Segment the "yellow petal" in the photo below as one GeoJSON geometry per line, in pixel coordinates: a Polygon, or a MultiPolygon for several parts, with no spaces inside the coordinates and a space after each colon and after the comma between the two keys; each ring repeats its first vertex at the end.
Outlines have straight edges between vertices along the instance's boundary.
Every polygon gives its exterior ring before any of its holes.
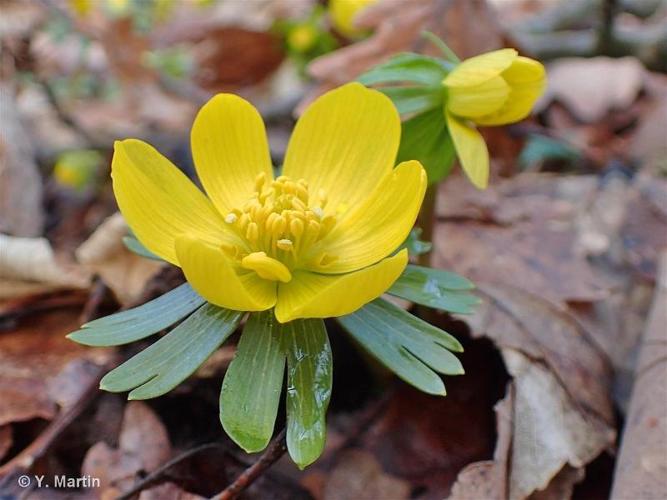
{"type": "Polygon", "coordinates": [[[313,255],[322,255],[323,252],[337,259],[321,268],[314,262],[309,269],[331,275],[358,270],[380,261],[396,249],[407,237],[415,221],[424,196],[427,180],[425,171],[418,161],[408,161],[400,164],[386,176],[364,203],[343,216],[335,227],[314,249],[313,255]]]}
{"type": "Polygon", "coordinates": [[[407,249],[403,249],[394,256],[385,259],[374,265],[355,272],[339,275],[325,275],[302,271],[295,272],[291,282],[279,285],[278,298],[275,314],[279,322],[283,323],[300,318],[315,318],[336,317],[352,313],[388,290],[404,270],[408,259],[407,249]]]}
{"type": "Polygon", "coordinates": [[[518,55],[516,49],[503,49],[479,55],[465,60],[454,68],[450,74],[443,80],[443,84],[448,88],[457,87],[474,87],[500,74],[511,65],[518,55]]]}
{"type": "Polygon", "coordinates": [[[456,150],[459,161],[464,171],[475,186],[480,189],[484,189],[487,187],[489,174],[489,157],[486,144],[482,136],[475,128],[467,125],[449,113],[446,113],[446,117],[448,128],[456,150]]]}
{"type": "Polygon", "coordinates": [[[253,193],[257,176],[263,172],[270,180],[272,176],[271,158],[264,125],[261,116],[251,104],[236,95],[228,94],[218,94],[206,103],[196,116],[191,133],[191,144],[193,157],[198,175],[208,195],[221,213],[225,214],[235,207],[242,205],[253,193]]]}
{"type": "Polygon", "coordinates": [[[212,204],[182,172],[151,146],[145,142],[133,139],[115,142],[112,164],[113,189],[119,208],[128,224],[137,237],[146,248],[171,263],[178,265],[174,245],[176,238],[186,232],[204,241],[215,243],[228,240],[230,236],[223,229],[224,223],[212,204]]]}
{"type": "Polygon", "coordinates": [[[448,111],[455,115],[464,117],[473,118],[490,114],[498,110],[506,103],[510,93],[510,87],[501,76],[495,76],[474,86],[466,87],[453,87],[448,89],[446,104],[448,111]]]}
{"type": "Polygon", "coordinates": [[[393,167],[400,139],[400,118],[390,99],[377,91],[366,88],[358,83],[350,83],[321,96],[307,109],[296,125],[288,146],[282,173],[293,178],[303,178],[308,181],[311,194],[323,189],[328,194],[327,211],[334,212],[339,207],[352,207],[367,198],[380,181],[393,167]]]}
{"type": "Polygon", "coordinates": [[[499,125],[516,122],[529,115],[536,101],[542,94],[546,86],[546,73],[543,65],[537,61],[524,57],[518,57],[507,70],[503,72],[501,76],[510,85],[510,93],[504,105],[494,113],[474,119],[479,125],[499,125]]]}
{"type": "Polygon", "coordinates": [[[178,259],[187,280],[198,293],[209,302],[218,306],[239,311],[259,311],[268,309],[274,306],[276,301],[276,282],[261,279],[255,272],[242,270],[230,260],[226,256],[219,247],[201,241],[191,236],[184,236],[178,239],[175,246],[178,259]]]}

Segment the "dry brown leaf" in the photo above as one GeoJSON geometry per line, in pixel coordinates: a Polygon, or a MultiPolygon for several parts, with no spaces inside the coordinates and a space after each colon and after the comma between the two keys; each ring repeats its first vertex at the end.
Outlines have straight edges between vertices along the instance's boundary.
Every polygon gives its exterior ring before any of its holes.
{"type": "Polygon", "coordinates": [[[617,464],[613,490],[611,498],[615,500],[622,500],[632,498],[660,498],[667,490],[667,399],[667,251],[663,251],[660,264],[660,270],[651,311],[642,340],[641,350],[635,373],[635,380],[629,414],[626,420],[621,449],[617,464]]]}
{"type": "Polygon", "coordinates": [[[174,500],[205,500],[205,497],[190,493],[183,490],[175,484],[171,482],[167,482],[143,491],[139,495],[139,500],[161,500],[165,499],[174,500]]]}
{"type": "Polygon", "coordinates": [[[584,254],[578,247],[579,236],[575,230],[576,214],[586,197],[594,194],[596,184],[593,178],[557,178],[540,175],[524,175],[499,184],[481,193],[477,192],[462,179],[455,179],[442,185],[439,195],[443,205],[438,212],[442,218],[434,237],[434,243],[438,251],[434,258],[436,267],[451,269],[473,280],[511,284],[559,303],[570,300],[589,301],[601,299],[607,295],[608,282],[594,273],[584,254]]]}
{"type": "Polygon", "coordinates": [[[628,215],[621,229],[627,262],[631,265],[642,275],[654,282],[656,278],[658,263],[658,257],[661,251],[667,247],[667,180],[659,178],[645,178],[640,181],[639,190],[628,197],[627,211],[628,215]]]}
{"type": "Polygon", "coordinates": [[[613,445],[615,437],[613,411],[610,396],[611,372],[602,353],[593,345],[583,329],[565,311],[534,295],[511,287],[478,283],[485,299],[484,304],[468,321],[474,336],[488,336],[499,347],[509,373],[513,376],[510,395],[513,410],[497,411],[499,438],[493,464],[478,464],[458,478],[457,498],[470,498],[474,491],[495,490],[501,482],[498,478],[499,470],[507,474],[507,499],[523,499],[539,491],[547,498],[558,498],[558,492],[570,491],[574,484],[583,477],[583,468],[603,451],[613,445]],[[503,421],[511,415],[511,427],[507,427],[503,421]],[[511,437],[511,447],[506,446],[507,432],[511,437]],[[501,451],[506,449],[510,450],[506,460],[501,451]],[[470,483],[487,480],[485,485],[470,483]]]}
{"type": "Polygon", "coordinates": [[[125,411],[117,449],[113,449],[104,442],[99,442],[89,449],[82,465],[82,475],[89,475],[100,479],[101,485],[101,495],[105,498],[114,498],[131,487],[140,474],[152,471],[168,460],[171,454],[171,446],[166,428],[156,413],[145,403],[137,401],[132,401],[127,404],[125,411]]]}
{"type": "Polygon", "coordinates": [[[59,408],[66,408],[76,401],[82,390],[87,386],[86,381],[97,375],[91,370],[91,364],[100,365],[108,363],[114,351],[108,349],[83,347],[67,339],[65,335],[79,327],[79,318],[77,312],[64,310],[56,312],[34,315],[18,328],[0,335],[0,365],[2,369],[0,380],[0,425],[37,418],[49,420],[55,416],[59,408]]]}
{"type": "Polygon", "coordinates": [[[605,116],[609,111],[627,108],[634,102],[644,85],[645,71],[641,63],[636,58],[630,57],[619,58],[596,57],[592,58],[562,58],[548,66],[548,88],[535,110],[544,109],[550,102],[559,101],[580,120],[587,123],[597,122],[605,116]]]}
{"type": "Polygon", "coordinates": [[[410,498],[410,483],[386,474],[373,455],[361,450],[350,450],[341,456],[335,468],[331,471],[324,489],[323,500],[343,500],[368,498],[373,499],[402,500],[410,498]]]}
{"type": "Polygon", "coordinates": [[[42,203],[42,181],[34,157],[33,147],[29,137],[21,122],[16,105],[16,99],[13,86],[0,80],[0,108],[2,112],[2,124],[0,138],[0,231],[17,236],[37,236],[41,234],[44,218],[42,203]]]}
{"type": "Polygon", "coordinates": [[[105,220],[97,229],[76,251],[77,260],[92,274],[97,274],[114,293],[116,297],[122,305],[132,304],[140,297],[148,281],[158,273],[163,266],[163,263],[138,256],[127,249],[122,240],[127,234],[128,228],[121,214],[116,213],[105,220]]]}
{"type": "Polygon", "coordinates": [[[59,262],[48,241],[43,238],[25,238],[13,237],[0,234],[0,300],[65,288],[87,288],[90,283],[89,275],[73,263],[59,262]]]}
{"type": "Polygon", "coordinates": [[[614,444],[615,434],[612,428],[581,410],[568,394],[567,390],[553,373],[540,364],[534,362],[517,351],[507,350],[504,354],[505,361],[514,378],[516,390],[509,490],[509,499],[523,499],[536,491],[545,489],[564,467],[569,466],[581,470],[602,452],[614,444]]]}
{"type": "Polygon", "coordinates": [[[265,79],[278,68],[284,57],[280,39],[271,33],[243,29],[236,27],[222,27],[198,33],[191,51],[199,69],[195,75],[195,82],[209,92],[227,92],[254,85],[265,79]]]}

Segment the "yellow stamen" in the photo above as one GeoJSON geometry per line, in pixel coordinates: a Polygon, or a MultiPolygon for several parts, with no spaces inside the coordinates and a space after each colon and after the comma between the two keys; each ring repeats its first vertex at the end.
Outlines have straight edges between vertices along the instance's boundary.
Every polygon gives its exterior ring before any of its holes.
{"type": "Polygon", "coordinates": [[[259,232],[258,225],[254,222],[249,223],[249,224],[245,235],[248,240],[253,243],[257,241],[259,236],[259,232]]]}
{"type": "Polygon", "coordinates": [[[293,242],[289,239],[281,239],[277,241],[277,247],[282,250],[287,251],[289,251],[293,249],[293,242]]]}
{"type": "Polygon", "coordinates": [[[304,179],[293,180],[283,175],[271,181],[264,173],[255,178],[255,192],[238,208],[234,208],[224,217],[225,221],[241,240],[237,246],[226,245],[223,249],[228,256],[239,262],[243,268],[254,270],[261,278],[278,281],[290,281],[292,269],[299,269],[303,265],[315,262],[325,266],[337,260],[337,256],[330,256],[314,246],[332,230],[337,221],[336,214],[326,214],[327,193],[320,188],[315,196],[310,196],[308,184],[304,179]]]}

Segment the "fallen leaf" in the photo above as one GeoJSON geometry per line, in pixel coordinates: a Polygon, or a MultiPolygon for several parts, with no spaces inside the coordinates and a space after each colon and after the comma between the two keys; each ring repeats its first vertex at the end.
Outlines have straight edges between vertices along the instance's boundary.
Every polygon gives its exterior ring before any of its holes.
{"type": "Polygon", "coordinates": [[[89,475],[100,479],[102,498],[112,498],[121,494],[132,486],[141,475],[152,471],[168,460],[171,455],[171,446],[166,428],[158,416],[147,404],[137,401],[131,401],[126,406],[118,442],[118,448],[114,449],[102,441],[91,447],[84,459],[81,470],[82,475],[89,475]]]}
{"type": "MultiPolygon", "coordinates": [[[[476,480],[480,480],[479,469],[489,484],[474,487],[493,490],[499,483],[497,470],[507,471],[507,499],[521,499],[548,488],[557,499],[556,491],[569,491],[582,476],[583,468],[606,449],[613,445],[615,438],[613,407],[610,396],[611,371],[603,355],[579,325],[566,311],[533,294],[509,286],[478,283],[485,299],[484,305],[467,321],[474,336],[490,337],[501,351],[507,370],[513,378],[510,392],[512,411],[497,412],[499,435],[494,465],[477,465],[476,480]],[[512,422],[509,428],[501,422],[509,416],[512,422]],[[506,445],[507,434],[511,434],[511,447],[506,445]],[[500,451],[510,449],[506,460],[500,451]]],[[[460,498],[469,498],[471,479],[465,475],[458,480],[460,498]]]]}
{"type": "Polygon", "coordinates": [[[595,193],[596,182],[593,178],[558,178],[536,175],[523,175],[499,184],[482,193],[478,194],[462,180],[455,179],[442,185],[439,196],[445,206],[439,210],[441,220],[436,229],[433,245],[439,250],[434,257],[435,266],[452,270],[474,281],[508,283],[559,303],[571,300],[586,301],[599,300],[607,295],[608,283],[604,278],[595,274],[584,253],[577,248],[578,239],[575,217],[579,208],[573,200],[582,203],[586,197],[595,193]]]}
{"type": "Polygon", "coordinates": [[[641,343],[639,359],[636,367],[634,385],[630,409],[625,424],[611,498],[615,500],[621,500],[629,498],[660,498],[667,489],[667,421],[667,350],[667,259],[667,251],[663,251],[660,260],[660,270],[656,286],[653,304],[641,343]]]}
{"type": "Polygon", "coordinates": [[[139,500],[161,500],[165,499],[176,500],[203,500],[206,498],[198,495],[187,492],[180,488],[175,484],[171,482],[168,482],[142,491],[139,496],[139,500]]]}
{"type": "Polygon", "coordinates": [[[609,111],[626,108],[635,101],[644,86],[645,70],[639,60],[633,57],[616,58],[602,57],[592,58],[562,58],[548,66],[548,88],[536,106],[536,111],[542,110],[553,101],[560,102],[581,121],[588,123],[596,122],[602,119],[609,111]]]}
{"type": "Polygon", "coordinates": [[[384,472],[374,456],[367,452],[360,450],[351,450],[344,453],[340,458],[336,466],[331,472],[326,483],[323,496],[323,500],[346,500],[356,498],[401,500],[410,498],[410,486],[408,482],[392,476],[384,472]]]}
{"type": "Polygon", "coordinates": [[[284,57],[280,39],[268,32],[256,31],[234,27],[221,27],[198,33],[192,48],[192,53],[199,69],[196,73],[195,78],[196,83],[208,91],[215,92],[231,91],[256,84],[264,80],[278,68],[284,57]]]}
{"type": "Polygon", "coordinates": [[[640,184],[639,189],[628,198],[627,207],[627,216],[620,231],[622,238],[622,244],[625,250],[628,263],[642,276],[655,283],[658,264],[658,257],[661,251],[667,247],[667,180],[659,178],[645,178],[640,184]]]}
{"type": "Polygon", "coordinates": [[[23,238],[8,236],[0,234],[0,299],[12,298],[59,289],[68,288],[82,289],[88,287],[90,282],[89,275],[71,262],[61,262],[54,253],[48,241],[44,238],[23,238]]]}
{"type": "Polygon", "coordinates": [[[83,347],[68,340],[65,335],[79,326],[78,311],[62,310],[54,312],[33,315],[14,330],[4,332],[0,337],[0,365],[2,369],[0,380],[0,426],[14,422],[24,421],[36,418],[51,420],[60,409],[69,407],[77,398],[91,376],[90,364],[103,365],[110,361],[113,351],[109,349],[83,347]]]}
{"type": "Polygon", "coordinates": [[[509,499],[524,499],[537,490],[544,490],[565,466],[582,469],[608,447],[613,445],[615,437],[613,429],[604,423],[580,410],[554,373],[516,351],[507,350],[504,357],[516,385],[516,393],[509,487],[509,499]]]}
{"type": "Polygon", "coordinates": [[[76,254],[77,259],[88,272],[99,275],[102,280],[113,292],[120,303],[125,306],[135,303],[142,293],[146,285],[163,267],[163,263],[138,256],[127,249],[121,239],[128,234],[128,228],[121,214],[116,213],[104,221],[90,237],[77,249],[76,254]]]}

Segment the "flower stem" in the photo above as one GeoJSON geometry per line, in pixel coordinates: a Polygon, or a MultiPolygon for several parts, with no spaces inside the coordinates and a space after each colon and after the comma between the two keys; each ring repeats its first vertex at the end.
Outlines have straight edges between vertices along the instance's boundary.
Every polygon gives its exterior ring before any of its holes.
{"type": "Polygon", "coordinates": [[[443,40],[433,33],[426,30],[422,32],[422,36],[428,40],[439,49],[440,49],[444,56],[452,62],[455,63],[460,63],[460,60],[453,50],[446,44],[443,40]]]}
{"type": "MultiPolygon", "coordinates": [[[[421,236],[425,241],[432,242],[434,230],[434,226],[436,217],[437,183],[433,183],[427,188],[422,206],[418,218],[418,224],[422,231],[421,236]]],[[[423,266],[430,266],[433,246],[432,244],[429,251],[418,256],[418,263],[423,266]]]]}

